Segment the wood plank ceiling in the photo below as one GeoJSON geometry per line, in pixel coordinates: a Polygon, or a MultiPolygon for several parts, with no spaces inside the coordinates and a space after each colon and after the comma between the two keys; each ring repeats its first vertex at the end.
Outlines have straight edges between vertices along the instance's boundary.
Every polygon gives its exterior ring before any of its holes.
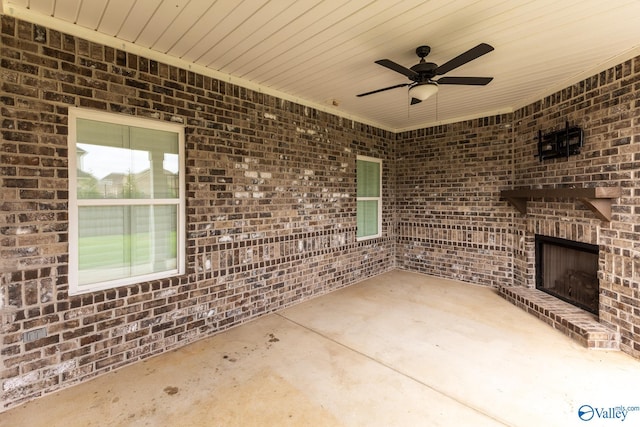
{"type": "Polygon", "coordinates": [[[636,0],[480,0],[216,0],[1,0],[4,13],[124,49],[195,70],[207,72],[216,77],[385,128],[398,131],[513,110],[640,53],[640,1],[636,0]],[[425,44],[432,47],[427,61],[441,64],[482,42],[492,45],[495,50],[450,72],[446,76],[491,76],[495,79],[487,86],[441,86],[437,95],[417,105],[409,106],[406,86],[359,99],[356,94],[410,81],[405,77],[373,62],[384,57],[408,67],[418,63],[415,47],[425,44]]]}

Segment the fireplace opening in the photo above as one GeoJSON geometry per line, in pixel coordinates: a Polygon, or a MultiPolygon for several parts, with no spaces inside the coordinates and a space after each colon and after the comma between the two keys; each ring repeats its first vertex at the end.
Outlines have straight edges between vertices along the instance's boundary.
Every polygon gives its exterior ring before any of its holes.
{"type": "Polygon", "coordinates": [[[599,256],[599,246],[579,242],[539,235],[535,235],[536,288],[592,313],[598,315],[599,299],[598,262],[599,256]]]}

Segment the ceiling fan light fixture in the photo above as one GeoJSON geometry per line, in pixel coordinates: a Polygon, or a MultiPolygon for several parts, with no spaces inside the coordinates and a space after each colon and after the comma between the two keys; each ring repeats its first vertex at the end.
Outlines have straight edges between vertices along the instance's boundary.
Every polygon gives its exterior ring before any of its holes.
{"type": "Polygon", "coordinates": [[[432,81],[428,83],[419,84],[412,86],[409,90],[409,94],[410,98],[415,98],[421,101],[424,101],[438,92],[438,85],[432,81]]]}

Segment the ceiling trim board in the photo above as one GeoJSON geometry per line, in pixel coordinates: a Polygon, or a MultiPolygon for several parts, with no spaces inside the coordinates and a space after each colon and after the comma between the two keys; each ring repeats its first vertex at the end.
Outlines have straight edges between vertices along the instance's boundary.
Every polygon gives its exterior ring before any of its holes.
{"type": "MultiPolygon", "coordinates": [[[[479,115],[471,115],[462,117],[458,117],[439,121],[431,122],[427,125],[421,125],[410,127],[398,129],[395,130],[395,133],[399,133],[434,127],[444,125],[478,119],[506,114],[512,114],[515,110],[511,108],[506,108],[490,111],[484,112],[479,115]]],[[[504,123],[507,125],[512,123],[504,123]]]]}

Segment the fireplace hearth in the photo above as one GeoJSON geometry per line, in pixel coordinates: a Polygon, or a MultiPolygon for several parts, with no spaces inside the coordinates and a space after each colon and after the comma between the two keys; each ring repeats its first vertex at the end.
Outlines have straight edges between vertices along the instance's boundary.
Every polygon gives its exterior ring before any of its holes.
{"type": "Polygon", "coordinates": [[[598,246],[569,240],[539,235],[535,235],[536,282],[536,288],[553,296],[597,315],[599,306],[598,260],[598,246]]]}

